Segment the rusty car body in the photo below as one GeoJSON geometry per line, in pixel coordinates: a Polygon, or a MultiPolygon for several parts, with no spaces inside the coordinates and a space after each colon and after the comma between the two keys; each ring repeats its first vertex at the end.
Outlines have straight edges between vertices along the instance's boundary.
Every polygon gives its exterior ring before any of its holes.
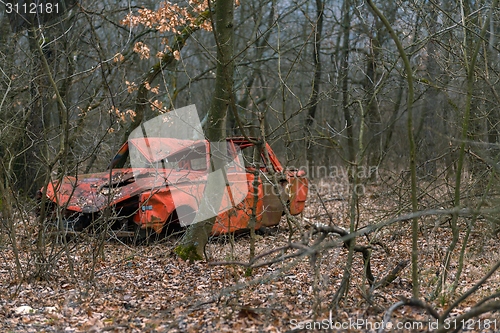
{"type": "MultiPolygon", "coordinates": [[[[149,231],[153,234],[158,234],[171,225],[188,225],[195,219],[200,207],[200,199],[211,194],[206,192],[206,180],[210,166],[210,153],[211,145],[205,140],[181,140],[170,138],[151,137],[131,139],[123,145],[113,160],[132,152],[140,157],[142,161],[139,167],[116,168],[110,167],[106,172],[63,177],[60,181],[54,180],[39,192],[40,197],[45,192],[49,220],[55,225],[63,226],[65,230],[80,231],[107,221],[110,230],[126,232],[149,231]]],[[[262,149],[247,139],[239,137],[226,139],[228,153],[233,159],[225,168],[225,186],[238,183],[236,187],[232,186],[232,193],[224,199],[231,208],[218,210],[212,231],[214,235],[243,230],[253,227],[257,229],[277,225],[285,210],[284,203],[291,214],[296,215],[303,211],[308,191],[308,181],[303,170],[285,170],[267,142],[262,149]],[[236,202],[229,200],[236,196],[235,189],[241,189],[245,196],[236,202]]]]}

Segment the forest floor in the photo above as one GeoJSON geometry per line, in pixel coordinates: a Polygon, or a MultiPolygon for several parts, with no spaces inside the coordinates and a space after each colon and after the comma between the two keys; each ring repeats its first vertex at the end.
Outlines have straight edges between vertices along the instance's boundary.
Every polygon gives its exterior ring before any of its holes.
{"type": "MultiPolygon", "coordinates": [[[[348,293],[336,306],[332,302],[342,280],[347,259],[347,249],[337,246],[328,247],[315,256],[302,256],[253,269],[249,277],[244,266],[236,264],[220,265],[224,261],[247,263],[249,259],[250,235],[244,234],[233,237],[223,236],[212,239],[206,250],[210,262],[189,263],[181,260],[172,252],[179,239],[172,237],[150,245],[135,246],[108,239],[100,252],[98,240],[90,236],[69,244],[67,252],[61,245],[48,244],[46,256],[54,259],[46,265],[44,280],[29,278],[37,264],[33,254],[36,248],[33,225],[20,223],[17,227],[20,268],[28,278],[22,280],[17,278],[14,254],[8,235],[2,235],[0,253],[0,332],[288,332],[292,331],[377,332],[388,309],[402,298],[410,298],[412,290],[410,263],[389,286],[371,290],[363,272],[363,261],[360,253],[355,253],[348,293]]],[[[431,296],[439,279],[445,253],[452,237],[447,219],[420,218],[419,265],[421,297],[442,314],[453,301],[442,295],[432,300],[431,296]]],[[[400,262],[411,259],[411,221],[401,221],[385,227],[367,236],[359,237],[356,243],[372,247],[371,268],[378,281],[400,262]]],[[[492,236],[491,225],[479,219],[466,247],[463,270],[454,299],[479,281],[500,258],[497,238],[492,236]]],[[[300,229],[291,234],[292,241],[312,244],[317,237],[312,232],[314,223],[334,224],[349,230],[349,198],[322,193],[321,200],[311,194],[305,212],[299,217],[300,229]]],[[[390,191],[387,186],[371,186],[361,198],[359,208],[359,226],[379,222],[409,210],[406,190],[390,191]]],[[[434,330],[437,321],[422,309],[406,306],[394,311],[385,332],[426,332],[434,330]]],[[[278,228],[255,238],[256,256],[287,245],[290,239],[288,225],[283,217],[278,228]]],[[[495,272],[484,285],[452,311],[452,316],[457,316],[469,310],[481,299],[500,290],[500,272],[495,272]]],[[[486,313],[467,323],[470,332],[500,331],[500,313],[486,313]]],[[[457,272],[457,259],[463,236],[451,264],[447,285],[451,284],[457,272]]],[[[277,252],[263,257],[259,262],[269,261],[283,253],[277,252]]],[[[340,237],[330,234],[323,242],[332,244],[340,237]]],[[[290,248],[285,255],[299,250],[290,248]]],[[[465,222],[459,221],[463,231],[465,222]]]]}

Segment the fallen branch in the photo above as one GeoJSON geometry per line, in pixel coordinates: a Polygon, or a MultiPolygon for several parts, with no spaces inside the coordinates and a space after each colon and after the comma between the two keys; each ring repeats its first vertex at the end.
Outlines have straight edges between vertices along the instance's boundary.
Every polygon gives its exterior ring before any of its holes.
{"type": "Polygon", "coordinates": [[[409,263],[409,261],[407,260],[403,260],[398,263],[389,273],[389,274],[379,281],[374,285],[374,289],[379,288],[383,288],[387,286],[396,279],[401,271],[405,268],[406,268],[409,263]]]}
{"type": "MultiPolygon", "coordinates": [[[[370,260],[371,252],[371,247],[359,245],[355,245],[354,251],[362,253],[363,257],[364,264],[365,270],[365,274],[370,285],[373,285],[375,279],[372,273],[371,268],[370,260]]],[[[349,232],[346,230],[337,226],[333,225],[315,224],[314,227],[317,232],[321,232],[326,234],[330,233],[334,233],[339,235],[342,237],[348,236],[349,232]]],[[[344,247],[348,249],[349,247],[350,240],[351,239],[344,241],[344,247]]]]}
{"type": "Polygon", "coordinates": [[[234,261],[223,261],[213,262],[207,263],[212,266],[221,265],[225,266],[230,265],[235,265],[252,268],[259,268],[265,266],[269,266],[275,263],[285,261],[285,260],[302,256],[313,256],[324,249],[317,248],[320,242],[316,242],[315,246],[310,247],[301,243],[291,243],[286,246],[276,248],[256,256],[248,262],[234,261]],[[288,255],[280,255],[268,261],[256,263],[261,259],[274,253],[279,252],[285,252],[292,249],[296,249],[297,251],[292,253],[288,255]]]}

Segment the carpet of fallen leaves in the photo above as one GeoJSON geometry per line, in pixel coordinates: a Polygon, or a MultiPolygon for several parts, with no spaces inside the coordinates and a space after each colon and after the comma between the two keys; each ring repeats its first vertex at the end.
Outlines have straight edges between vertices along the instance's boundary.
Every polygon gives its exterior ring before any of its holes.
{"type": "MultiPolygon", "coordinates": [[[[109,238],[99,250],[99,239],[91,235],[69,243],[66,251],[61,244],[47,242],[45,277],[41,279],[32,276],[37,266],[34,223],[19,222],[16,226],[18,254],[24,279],[18,277],[10,238],[2,234],[0,246],[0,332],[276,332],[301,331],[310,329],[339,332],[376,332],[387,309],[403,297],[411,297],[412,286],[410,265],[387,287],[370,290],[363,272],[363,263],[360,253],[355,253],[350,286],[346,297],[335,307],[332,302],[344,274],[347,252],[343,247],[330,247],[315,257],[303,256],[253,269],[250,276],[245,267],[237,264],[227,265],[213,264],[228,261],[246,263],[249,259],[250,236],[246,234],[214,238],[206,248],[209,262],[183,262],[172,251],[180,239],[171,237],[154,244],[135,246],[109,238]]],[[[294,228],[292,235],[284,217],[278,227],[255,237],[256,256],[285,245],[291,241],[312,244],[317,236],[312,233],[314,223],[334,224],[349,229],[349,197],[326,193],[320,196],[310,195],[306,211],[299,217],[300,229],[294,228]]],[[[447,220],[435,218],[421,218],[420,251],[419,260],[422,298],[428,300],[434,289],[447,247],[452,239],[447,220]]],[[[358,240],[358,244],[372,246],[372,272],[380,280],[401,260],[410,260],[411,250],[410,221],[393,224],[358,240]]],[[[464,266],[457,295],[473,286],[500,258],[497,241],[486,222],[479,220],[468,242],[464,266]]],[[[406,189],[388,190],[387,186],[371,186],[360,199],[358,228],[409,211],[406,189]]],[[[433,318],[420,309],[404,307],[394,311],[391,321],[393,332],[421,332],[432,331],[433,318]]],[[[495,272],[488,282],[452,312],[455,316],[469,309],[482,298],[500,289],[500,275],[495,272]]],[[[469,323],[470,332],[500,331],[500,317],[497,313],[481,315],[481,322],[469,323]]],[[[440,313],[446,309],[451,300],[440,297],[428,302],[440,313]]],[[[451,266],[449,284],[457,272],[456,257],[451,266]]],[[[258,262],[270,261],[283,253],[273,253],[258,262]]],[[[334,241],[339,237],[330,234],[324,242],[334,241]]]]}

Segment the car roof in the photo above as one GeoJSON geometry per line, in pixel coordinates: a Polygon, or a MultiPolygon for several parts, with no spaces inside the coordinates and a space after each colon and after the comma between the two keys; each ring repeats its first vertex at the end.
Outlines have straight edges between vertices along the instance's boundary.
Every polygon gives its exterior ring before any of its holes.
{"type": "Polygon", "coordinates": [[[129,144],[132,144],[143,155],[152,162],[162,159],[170,155],[190,147],[198,147],[205,144],[207,142],[204,140],[193,140],[169,138],[151,137],[153,138],[137,138],[129,139],[129,144]]]}

